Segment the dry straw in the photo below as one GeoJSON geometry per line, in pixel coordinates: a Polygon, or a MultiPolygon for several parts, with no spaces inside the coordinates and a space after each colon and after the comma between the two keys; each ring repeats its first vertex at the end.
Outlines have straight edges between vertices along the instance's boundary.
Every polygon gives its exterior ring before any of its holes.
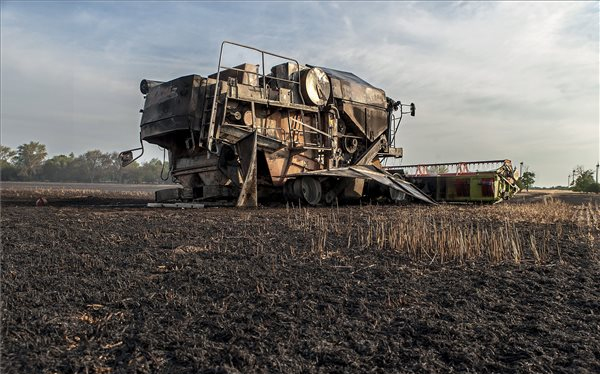
{"type": "Polygon", "coordinates": [[[311,252],[323,258],[340,250],[338,243],[346,243],[347,248],[354,246],[375,250],[392,250],[406,255],[414,260],[440,263],[455,262],[463,263],[473,261],[484,260],[494,263],[507,262],[518,263],[529,262],[541,264],[554,260],[562,261],[561,247],[570,243],[583,243],[594,254],[598,253],[597,244],[600,230],[599,225],[600,209],[598,205],[569,205],[553,199],[548,199],[542,203],[478,206],[402,207],[384,209],[373,206],[352,207],[354,214],[340,214],[338,209],[288,209],[287,223],[291,229],[301,230],[311,238],[311,252]],[[565,225],[575,229],[564,230],[565,225]],[[346,222],[341,221],[347,217],[346,222]]]}

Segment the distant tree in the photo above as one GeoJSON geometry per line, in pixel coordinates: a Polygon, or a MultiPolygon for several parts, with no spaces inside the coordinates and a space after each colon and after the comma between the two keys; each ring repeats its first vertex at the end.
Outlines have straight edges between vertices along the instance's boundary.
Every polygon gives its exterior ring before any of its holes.
{"type": "Polygon", "coordinates": [[[91,150],[78,157],[81,165],[89,182],[94,182],[102,180],[112,180],[113,175],[112,175],[115,164],[116,155],[113,158],[113,154],[108,153],[104,153],[99,150],[91,150]]]}
{"type": "Polygon", "coordinates": [[[162,176],[168,177],[168,163],[162,161],[155,158],[142,164],[135,162],[125,168],[121,167],[118,152],[109,152],[105,153],[99,150],[90,150],[76,157],[74,153],[67,155],[56,155],[45,161],[47,154],[45,145],[35,142],[21,145],[15,152],[10,147],[0,146],[0,180],[27,180],[31,179],[60,182],[92,182],[145,183],[166,183],[161,178],[161,171],[164,171],[162,176]]]}
{"type": "Polygon", "coordinates": [[[47,155],[46,146],[38,142],[33,142],[21,145],[17,148],[16,161],[15,163],[19,170],[19,175],[23,176],[26,179],[31,179],[43,165],[44,160],[47,155]]]}
{"type": "Polygon", "coordinates": [[[528,170],[523,173],[523,174],[520,179],[521,183],[526,189],[528,191],[531,186],[535,183],[535,173],[528,170]]]}
{"type": "Polygon", "coordinates": [[[11,163],[14,157],[16,156],[17,152],[11,149],[10,147],[6,146],[0,145],[0,163],[2,163],[2,166],[5,162],[7,163],[11,163]]]}
{"type": "Polygon", "coordinates": [[[578,166],[575,170],[577,177],[574,184],[573,189],[575,191],[583,192],[593,188],[592,185],[595,184],[594,177],[594,172],[591,170],[585,170],[582,166],[578,166]]]}
{"type": "Polygon", "coordinates": [[[46,161],[43,166],[40,174],[42,179],[52,181],[76,181],[75,174],[74,165],[75,157],[73,153],[68,154],[70,155],[58,155],[51,158],[46,161]]]}
{"type": "Polygon", "coordinates": [[[120,176],[122,183],[141,183],[141,178],[140,165],[136,160],[126,167],[121,169],[120,176]]]}
{"type": "MultiPolygon", "coordinates": [[[[163,171],[163,162],[158,159],[154,158],[149,161],[143,164],[141,168],[142,170],[142,181],[145,183],[159,183],[163,182],[161,179],[161,171],[163,171]]],[[[167,177],[169,167],[165,161],[163,176],[167,177]]]]}
{"type": "Polygon", "coordinates": [[[104,162],[102,167],[103,169],[102,173],[103,179],[107,181],[120,182],[120,176],[121,164],[119,156],[119,153],[115,152],[110,153],[105,154],[104,162]]]}
{"type": "Polygon", "coordinates": [[[16,151],[7,146],[0,145],[0,180],[16,180],[18,176],[18,170],[15,166],[13,162],[16,155],[16,151]]]}
{"type": "Polygon", "coordinates": [[[433,175],[448,173],[449,169],[448,166],[444,165],[438,165],[436,166],[430,166],[427,168],[427,172],[430,174],[435,174],[433,175]]]}
{"type": "Polygon", "coordinates": [[[585,192],[587,192],[600,193],[600,183],[591,183],[585,190],[585,192]]]}

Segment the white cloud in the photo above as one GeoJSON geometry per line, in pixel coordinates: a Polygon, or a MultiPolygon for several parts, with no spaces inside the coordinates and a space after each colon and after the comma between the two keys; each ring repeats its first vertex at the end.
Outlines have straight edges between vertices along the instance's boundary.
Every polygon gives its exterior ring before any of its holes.
{"type": "Polygon", "coordinates": [[[221,39],[230,39],[298,58],[303,62],[351,71],[384,90],[392,97],[417,103],[417,118],[407,118],[398,137],[405,150],[406,162],[434,162],[507,157],[530,164],[542,185],[560,184],[576,163],[591,167],[599,158],[598,9],[591,3],[464,3],[227,3],[223,4],[171,3],[167,6],[156,3],[96,4],[57,9],[2,4],[2,143],[12,147],[35,138],[47,144],[51,153],[80,152],[90,149],[117,150],[136,145],[141,97],[137,87],[141,78],[168,79],[192,73],[209,74],[214,70],[221,39]]]}

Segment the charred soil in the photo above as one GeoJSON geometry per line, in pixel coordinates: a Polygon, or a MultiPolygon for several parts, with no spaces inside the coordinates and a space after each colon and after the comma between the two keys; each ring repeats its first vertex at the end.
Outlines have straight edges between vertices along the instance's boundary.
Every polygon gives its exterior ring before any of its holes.
{"type": "MultiPolygon", "coordinates": [[[[69,196],[60,196],[65,203],[35,207],[35,198],[2,196],[1,224],[2,228],[1,288],[2,322],[1,372],[62,372],[165,372],[215,373],[262,372],[600,372],[600,288],[598,199],[585,204],[558,204],[551,215],[548,201],[483,207],[475,206],[361,206],[333,208],[287,208],[174,210],[139,208],[108,208],[69,204],[69,196]],[[434,251],[401,250],[366,228],[399,222],[399,217],[416,216],[463,227],[462,223],[496,232],[511,223],[525,239],[521,254],[491,262],[484,249],[446,259],[434,251]],[[315,221],[327,230],[315,231],[315,221]]],[[[101,204],[144,202],[144,197],[104,196],[101,204]]],[[[414,228],[426,231],[429,223],[414,228]]]]}

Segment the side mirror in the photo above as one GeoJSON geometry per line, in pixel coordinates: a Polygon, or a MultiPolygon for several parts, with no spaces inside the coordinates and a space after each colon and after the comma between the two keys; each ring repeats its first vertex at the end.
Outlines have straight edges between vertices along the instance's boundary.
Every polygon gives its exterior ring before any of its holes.
{"type": "Polygon", "coordinates": [[[124,167],[130,164],[133,160],[133,152],[131,151],[124,151],[119,154],[119,156],[121,163],[121,167],[124,167]]]}
{"type": "Polygon", "coordinates": [[[410,115],[414,117],[415,115],[416,108],[414,103],[411,103],[410,106],[410,115]]]}
{"type": "Polygon", "coordinates": [[[121,167],[125,167],[132,163],[136,160],[143,155],[144,151],[143,147],[139,147],[141,148],[137,148],[120,152],[118,156],[121,162],[121,167]],[[134,157],[133,152],[138,150],[142,151],[138,156],[134,157]]]}

